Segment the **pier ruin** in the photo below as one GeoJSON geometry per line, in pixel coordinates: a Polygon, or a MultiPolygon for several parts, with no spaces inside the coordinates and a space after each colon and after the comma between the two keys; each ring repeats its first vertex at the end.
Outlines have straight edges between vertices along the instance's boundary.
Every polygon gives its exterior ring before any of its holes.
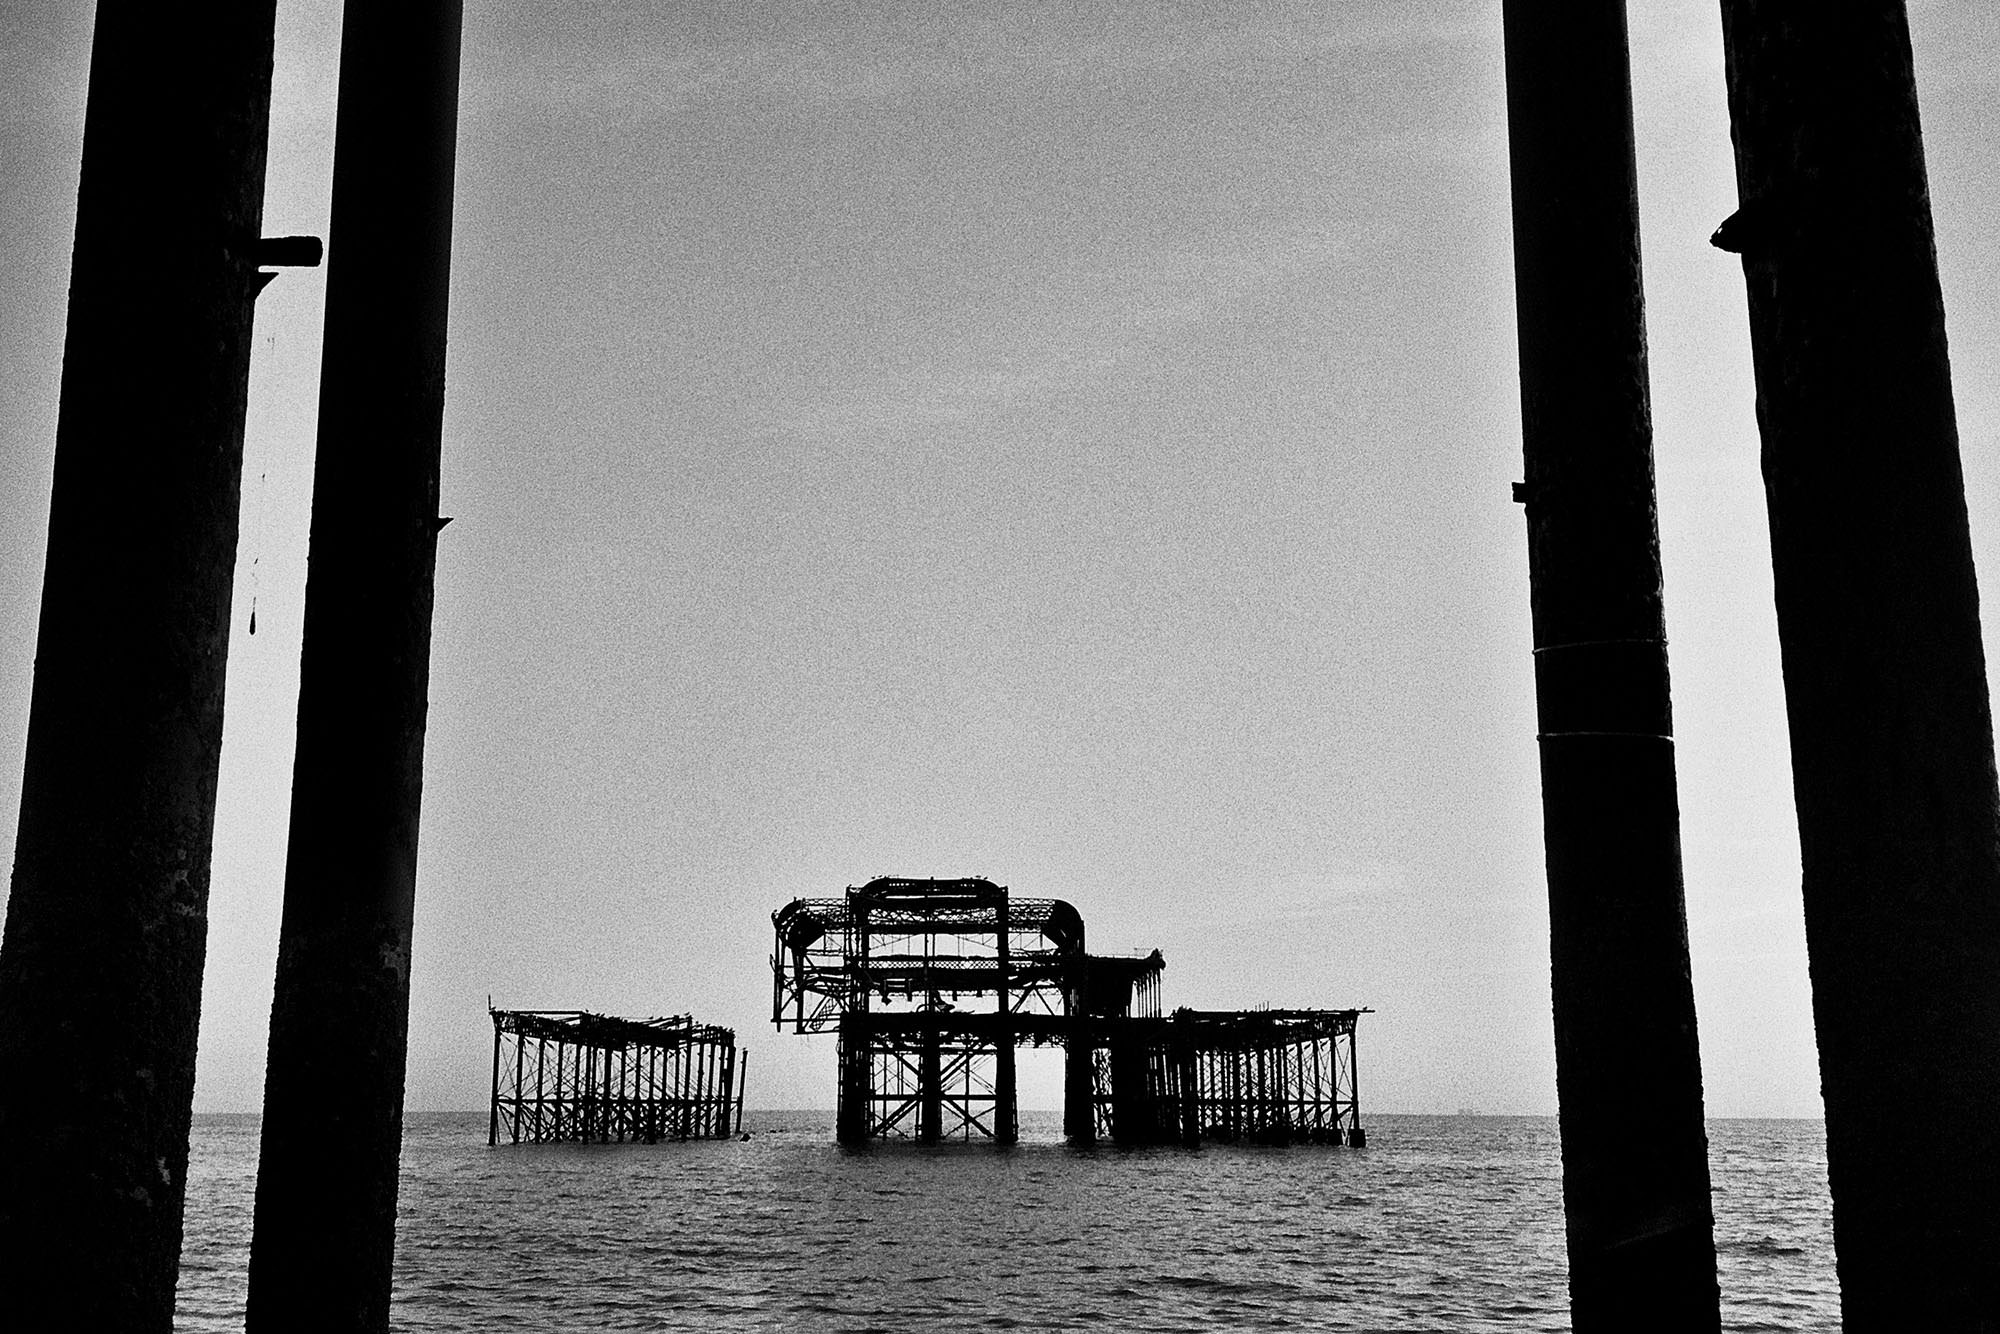
{"type": "Polygon", "coordinates": [[[728,1139],[739,1130],[747,1065],[730,1029],[698,1023],[690,1015],[634,1020],[574,1011],[492,1011],[494,1038],[489,1144],[656,1142],[663,1140],[728,1139]]]}
{"type": "Polygon", "coordinates": [[[1064,1133],[1072,1142],[1197,1143],[1202,1140],[1363,1145],[1354,1042],[1359,1010],[1161,1011],[1162,955],[1092,955],[1086,950],[1083,918],[1062,900],[1017,898],[989,880],[877,878],[836,898],[794,900],[774,913],[773,1023],[800,1033],[836,1033],[839,1039],[837,1136],[844,1144],[899,1137],[922,1142],[982,1138],[1010,1144],[1018,1139],[1015,1054],[1020,1045],[1065,1050],[1064,1133]]]}

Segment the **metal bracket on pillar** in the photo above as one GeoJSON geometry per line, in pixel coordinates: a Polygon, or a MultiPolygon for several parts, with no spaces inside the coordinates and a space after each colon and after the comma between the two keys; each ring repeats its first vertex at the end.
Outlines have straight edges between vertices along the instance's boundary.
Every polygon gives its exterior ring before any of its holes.
{"type": "MultiPolygon", "coordinates": [[[[324,256],[324,246],[320,238],[309,236],[261,237],[250,249],[249,261],[259,270],[298,267],[320,267],[324,256]]],[[[259,271],[253,275],[253,298],[279,275],[274,272],[259,271]]]]}

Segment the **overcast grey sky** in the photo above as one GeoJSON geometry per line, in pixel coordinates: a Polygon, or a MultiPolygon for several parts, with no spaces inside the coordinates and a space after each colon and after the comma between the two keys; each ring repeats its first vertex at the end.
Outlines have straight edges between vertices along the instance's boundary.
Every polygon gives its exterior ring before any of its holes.
{"type": "MultiPolygon", "coordinates": [[[[414,980],[409,1105],[483,1106],[491,1041],[484,1005],[698,1013],[748,1043],[753,1106],[831,1105],[833,1043],[769,1029],[769,911],[876,875],[981,875],[1080,907],[1097,949],[1164,949],[1168,1006],[1374,1006],[1360,1033],[1365,1103],[1376,1110],[1554,1110],[1523,520],[1507,488],[1521,474],[1498,2],[1261,4],[483,3],[467,4],[443,512],[414,980]]],[[[1705,239],[1735,203],[1713,0],[1632,6],[1642,206],[1690,925],[1708,1104],[1715,1115],[1819,1112],[1740,268],[1705,239]]],[[[257,1108],[283,871],[324,272],[285,274],[260,299],[197,1106],[257,1108]]],[[[0,504],[0,849],[10,858],[33,658],[87,60],[89,7],[17,0],[0,21],[0,504]]],[[[2000,625],[2000,263],[1999,11],[1975,0],[1911,4],[1985,624],[2000,625]]],[[[283,0],[266,231],[325,233],[339,4],[283,0]]],[[[1023,1101],[1054,1105],[1056,1064],[1027,1058],[1023,1101]]]]}

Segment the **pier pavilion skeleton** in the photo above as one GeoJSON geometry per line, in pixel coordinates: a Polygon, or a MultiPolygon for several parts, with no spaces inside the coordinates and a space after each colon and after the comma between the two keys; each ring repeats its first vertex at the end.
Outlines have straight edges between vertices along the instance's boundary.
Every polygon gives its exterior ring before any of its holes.
{"type": "Polygon", "coordinates": [[[1019,1045],[1064,1047],[1066,1053],[1064,1130],[1072,1141],[1195,1142],[1203,1138],[1362,1144],[1354,1038],[1360,1009],[1160,1013],[1161,954],[1125,957],[1087,954],[1083,918],[1061,900],[1015,898],[992,881],[882,878],[829,899],[797,899],[774,913],[773,1022],[801,1033],[839,1034],[837,1136],[846,1143],[901,1136],[927,1142],[956,1138],[1017,1139],[1015,1054],[1019,1045]]]}
{"type": "Polygon", "coordinates": [[[576,1011],[493,1011],[494,1053],[489,1142],[657,1142],[664,1139],[729,1138],[740,1125],[745,1067],[731,1029],[696,1023],[689,1015],[633,1021],[576,1011]]]}

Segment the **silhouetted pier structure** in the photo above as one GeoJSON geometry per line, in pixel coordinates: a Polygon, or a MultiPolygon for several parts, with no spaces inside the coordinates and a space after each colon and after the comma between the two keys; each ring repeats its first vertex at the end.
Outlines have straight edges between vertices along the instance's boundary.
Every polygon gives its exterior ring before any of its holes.
{"type": "MultiPolygon", "coordinates": [[[[1716,235],[1745,264],[1786,681],[1844,1317],[1849,1330],[1985,1326],[1997,1304],[2000,1178],[2000,796],[1905,6],[1722,3],[1741,209],[1716,235]]],[[[273,5],[203,7],[102,6],[95,26],[43,591],[12,892],[0,963],[0,1064],[37,1075],[0,1084],[0,1273],[16,1323],[162,1330],[170,1326],[186,1170],[252,306],[274,253],[260,236],[273,5]],[[127,264],[135,216],[148,219],[147,263],[127,264]]],[[[1550,870],[1553,976],[1576,1328],[1715,1328],[1717,1319],[1659,608],[1624,4],[1510,4],[1507,25],[1527,474],[1550,870]]],[[[352,508],[317,476],[307,659],[302,688],[298,784],[312,830],[294,830],[250,1271],[249,1329],[388,1326],[432,549],[446,284],[459,5],[347,6],[335,172],[337,255],[328,293],[328,404],[322,450],[385,505],[352,508]],[[323,584],[322,517],[367,557],[323,584]],[[393,433],[373,413],[394,399],[410,409],[393,433]]],[[[1012,1046],[1025,1039],[1069,1046],[1075,1134],[1094,1135],[1107,1081],[1112,1125],[1158,1124],[1172,1068],[1197,1112],[1280,1048],[1216,1045],[1207,1064],[1162,1066],[1143,1014],[1092,1015],[1079,924],[1060,1014],[1021,1015],[999,962],[991,1015],[974,1019],[927,985],[914,1021],[832,1002],[868,1110],[895,1100],[873,1069],[913,1033],[920,1128],[941,1132],[948,1037],[967,1057],[957,1103],[979,1125],[972,1057],[992,1053],[988,1132],[1012,1138],[1012,1046]],[[1161,1070],[1150,1111],[1123,1069],[1161,1070]]]]}
{"type": "Polygon", "coordinates": [[[990,880],[877,879],[835,898],[795,900],[774,913],[773,1022],[801,1033],[835,1032],[839,1035],[837,1136],[845,1144],[888,1138],[1015,1141],[1018,1137],[1015,1054],[1019,1045],[1065,1048],[1064,1131],[1073,1142],[1194,1143],[1202,1139],[1362,1144],[1353,1036],[1360,1009],[1160,1013],[1162,954],[1126,957],[1088,954],[1081,914],[1061,899],[1016,899],[990,880]]]}
{"type": "Polygon", "coordinates": [[[1108,1041],[1093,1051],[1094,1136],[1121,1142],[1196,1143],[1205,1138],[1225,1142],[1345,1144],[1364,1147],[1367,1133],[1360,1125],[1355,1033],[1360,1010],[1276,1010],[1221,1012],[1180,1009],[1165,1019],[1113,1026],[1108,1041]]]}
{"type": "Polygon", "coordinates": [[[740,1128],[744,1066],[733,1031],[682,1016],[634,1020],[574,1011],[493,1011],[494,1051],[489,1143],[597,1143],[729,1138],[740,1128]]]}

